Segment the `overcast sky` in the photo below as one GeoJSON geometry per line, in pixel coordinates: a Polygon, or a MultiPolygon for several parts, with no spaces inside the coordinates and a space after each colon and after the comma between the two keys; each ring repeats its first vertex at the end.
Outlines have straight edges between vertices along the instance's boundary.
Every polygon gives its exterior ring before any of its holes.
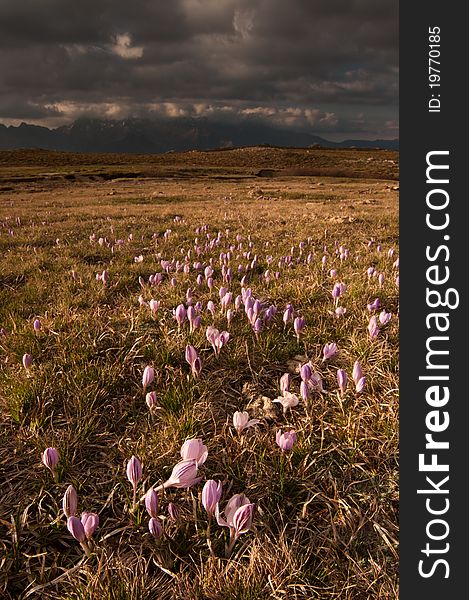
{"type": "Polygon", "coordinates": [[[315,133],[329,139],[398,137],[398,0],[0,0],[0,123],[17,124],[23,121],[55,127],[85,115],[112,118],[158,116],[205,116],[223,120],[252,119],[315,133]]]}

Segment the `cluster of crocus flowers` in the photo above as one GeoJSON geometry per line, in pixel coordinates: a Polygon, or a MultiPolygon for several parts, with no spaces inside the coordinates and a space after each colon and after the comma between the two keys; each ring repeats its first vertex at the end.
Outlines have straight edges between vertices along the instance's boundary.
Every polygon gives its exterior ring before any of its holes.
{"type": "Polygon", "coordinates": [[[230,335],[226,330],[221,332],[216,328],[212,326],[208,326],[206,330],[206,338],[211,345],[216,355],[219,355],[222,348],[228,342],[230,335]]]}
{"type": "Polygon", "coordinates": [[[163,534],[163,527],[160,520],[158,516],[159,501],[158,494],[154,488],[150,488],[145,495],[145,506],[146,510],[150,517],[148,524],[148,528],[152,536],[156,539],[160,539],[163,534]]]}
{"type": "Polygon", "coordinates": [[[71,534],[80,544],[88,557],[90,556],[90,552],[89,543],[95,531],[99,525],[99,517],[96,513],[90,512],[82,512],[80,519],[77,515],[78,499],[77,492],[73,486],[69,485],[64,495],[62,502],[62,506],[64,514],[67,519],[67,528],[71,534]]]}
{"type": "Polygon", "coordinates": [[[67,520],[67,528],[73,537],[78,541],[88,557],[90,556],[89,542],[94,532],[99,524],[99,516],[95,513],[83,512],[80,520],[76,515],[70,516],[67,520]]]}

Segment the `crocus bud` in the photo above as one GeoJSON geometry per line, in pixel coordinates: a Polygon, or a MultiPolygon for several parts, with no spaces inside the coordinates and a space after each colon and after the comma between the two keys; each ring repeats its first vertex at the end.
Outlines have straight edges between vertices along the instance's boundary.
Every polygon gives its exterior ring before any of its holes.
{"type": "Polygon", "coordinates": [[[41,329],[41,321],[37,318],[36,318],[33,323],[33,328],[35,332],[39,332],[41,329]]]}
{"type": "Polygon", "coordinates": [[[305,363],[301,368],[300,370],[300,374],[301,378],[304,382],[308,382],[311,379],[312,375],[312,371],[311,367],[309,363],[305,363]]]}
{"type": "Polygon", "coordinates": [[[150,532],[152,536],[156,539],[160,539],[163,534],[163,529],[161,523],[158,518],[154,517],[153,517],[149,519],[148,527],[150,532]]]}
{"type": "Polygon", "coordinates": [[[361,393],[363,390],[365,386],[366,380],[365,376],[363,376],[357,381],[356,386],[356,391],[357,393],[361,393]]]}
{"type": "Polygon", "coordinates": [[[76,516],[77,509],[78,503],[78,498],[77,493],[75,489],[72,485],[69,485],[63,497],[62,506],[64,514],[67,518],[72,516],[76,516]]]}
{"type": "Polygon", "coordinates": [[[171,502],[170,502],[167,507],[168,513],[172,521],[177,522],[180,520],[180,511],[179,507],[175,504],[171,502]]]}
{"type": "Polygon", "coordinates": [[[83,526],[85,535],[87,539],[90,539],[97,528],[99,524],[99,516],[95,513],[87,512],[83,512],[81,516],[81,522],[83,526]]]}
{"type": "Polygon", "coordinates": [[[147,386],[151,384],[153,382],[154,378],[154,371],[153,367],[149,366],[146,366],[143,373],[142,380],[143,389],[145,390],[147,386]]]}
{"type": "Polygon", "coordinates": [[[202,492],[202,503],[210,519],[215,512],[216,507],[221,498],[222,492],[222,485],[220,481],[216,482],[213,480],[208,480],[204,485],[202,492]]]}
{"type": "Polygon", "coordinates": [[[135,488],[142,476],[142,468],[139,460],[134,456],[132,456],[127,465],[126,473],[129,480],[131,484],[132,484],[135,488]]]}
{"type": "Polygon", "coordinates": [[[44,465],[54,473],[57,465],[59,461],[59,455],[56,449],[52,447],[48,447],[50,448],[46,448],[42,455],[42,461],[44,465]]]}
{"type": "Polygon", "coordinates": [[[290,373],[285,373],[280,379],[280,392],[282,393],[289,390],[291,383],[291,377],[290,373]]]}
{"type": "Polygon", "coordinates": [[[32,363],[32,356],[29,354],[24,354],[22,358],[22,363],[25,369],[29,369],[31,367],[32,363]]]}
{"type": "Polygon", "coordinates": [[[186,310],[183,304],[179,304],[175,310],[175,318],[177,322],[179,327],[183,324],[186,318],[186,310]]]}
{"type": "Polygon", "coordinates": [[[191,345],[187,345],[186,347],[185,354],[185,358],[188,363],[192,366],[192,365],[197,358],[198,356],[197,350],[191,345]]]}
{"type": "Polygon", "coordinates": [[[253,503],[243,505],[235,511],[232,520],[232,524],[234,531],[234,538],[236,539],[242,534],[248,532],[251,527],[255,506],[253,503]]]}
{"type": "Polygon", "coordinates": [[[147,393],[145,398],[147,406],[151,411],[156,405],[157,399],[156,392],[154,391],[150,391],[152,392],[147,393]]]}
{"type": "Polygon", "coordinates": [[[363,376],[364,374],[361,366],[358,360],[354,362],[354,365],[352,375],[354,381],[356,385],[363,376]]]}
{"type": "Polygon", "coordinates": [[[338,369],[337,372],[337,378],[339,389],[342,396],[345,392],[345,391],[347,384],[347,377],[346,372],[342,369],[338,369]]]}
{"type": "Polygon", "coordinates": [[[152,313],[156,312],[159,309],[160,305],[160,301],[159,301],[152,299],[151,299],[149,303],[149,306],[152,313]]]}
{"type": "Polygon", "coordinates": [[[78,542],[82,543],[85,541],[86,537],[84,526],[78,517],[74,516],[70,516],[67,521],[67,528],[71,534],[78,542]]]}
{"type": "Polygon", "coordinates": [[[145,496],[145,506],[148,513],[152,518],[156,518],[158,515],[158,509],[159,503],[158,494],[154,488],[150,488],[147,492],[145,496]]]}
{"type": "Polygon", "coordinates": [[[311,397],[311,391],[309,386],[307,382],[303,381],[301,381],[300,386],[300,394],[303,400],[306,401],[311,397]]]}
{"type": "Polygon", "coordinates": [[[306,323],[305,319],[302,317],[296,317],[294,321],[294,330],[298,340],[299,340],[300,335],[303,331],[306,323]]]}

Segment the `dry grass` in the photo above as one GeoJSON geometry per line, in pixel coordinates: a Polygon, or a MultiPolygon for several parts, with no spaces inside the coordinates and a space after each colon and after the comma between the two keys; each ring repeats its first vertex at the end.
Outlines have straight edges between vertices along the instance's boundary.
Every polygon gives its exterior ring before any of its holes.
{"type": "MultiPolygon", "coordinates": [[[[0,196],[0,326],[8,331],[0,340],[0,597],[7,599],[43,598],[48,600],[247,599],[396,600],[398,595],[398,292],[394,262],[398,254],[397,194],[393,180],[285,176],[261,181],[238,173],[236,180],[223,180],[211,173],[207,161],[202,178],[148,177],[135,179],[13,182],[0,196]],[[220,479],[224,485],[222,508],[233,493],[245,493],[257,507],[252,531],[241,536],[230,559],[223,558],[227,530],[211,524],[211,550],[206,538],[207,518],[200,501],[203,481],[187,491],[167,489],[159,504],[167,535],[158,543],[149,535],[143,506],[131,513],[132,490],[125,473],[126,462],[134,453],[144,465],[139,496],[152,484],[165,480],[178,460],[181,444],[189,437],[201,437],[210,452],[199,472],[207,479],[220,479]],[[171,314],[191,286],[195,302],[213,300],[219,309],[218,289],[222,284],[219,254],[236,245],[240,233],[244,248],[232,250],[233,296],[242,290],[237,270],[250,236],[259,267],[248,283],[255,297],[278,306],[277,318],[256,337],[242,309],[233,317],[228,344],[217,358],[205,338],[205,326],[228,327],[224,315],[202,312],[202,327],[190,335],[187,324],[179,331],[171,314]],[[97,512],[101,518],[90,560],[68,532],[61,508],[62,495],[70,482],[78,489],[79,509],[97,512]],[[295,392],[300,388],[296,366],[309,359],[322,375],[325,390],[284,415],[279,405],[268,402],[279,395],[279,376],[290,370],[295,392]],[[199,254],[204,266],[213,258],[215,288],[196,285],[194,243],[221,232],[220,246],[199,254]],[[191,272],[166,275],[161,286],[142,289],[137,278],[161,271],[160,258],[182,260],[192,247],[191,272]],[[353,363],[359,359],[368,378],[364,392],[358,396],[350,383],[344,399],[338,396],[336,370],[343,367],[351,380],[353,363]],[[367,339],[368,303],[378,296],[393,318],[374,341],[367,339]],[[159,410],[150,415],[142,394],[141,375],[146,364],[155,366],[159,410]],[[344,319],[334,318],[329,269],[335,267],[348,288],[340,303],[348,309],[344,319]],[[299,342],[281,317],[288,301],[308,324],[299,342]],[[246,409],[262,422],[238,437],[231,424],[232,412],[246,409]],[[283,456],[275,443],[276,429],[295,427],[299,438],[291,453],[283,456]],[[194,380],[183,354],[188,342],[200,350],[203,363],[201,376],[194,380]],[[41,452],[52,445],[60,454],[58,483],[40,461],[41,452]],[[155,317],[138,303],[139,294],[162,301],[155,317]],[[321,362],[322,346],[337,341],[340,354],[330,361],[321,362]],[[124,245],[113,249],[89,240],[92,233],[112,241],[122,238],[124,245]],[[179,525],[170,521],[166,508],[171,500],[182,510],[179,525]],[[371,264],[385,276],[383,287],[365,274],[371,264]],[[302,259],[290,267],[278,267],[279,258],[290,253],[302,259]],[[334,241],[349,248],[349,259],[340,262],[334,241]],[[20,363],[25,351],[34,357],[29,374],[20,363]],[[109,285],[96,281],[95,273],[109,270],[109,285]],[[262,275],[268,267],[281,275],[267,283],[262,275]],[[37,336],[31,327],[34,317],[40,317],[43,329],[37,336]],[[325,270],[320,265],[326,244],[328,257],[325,270]],[[301,258],[297,245],[306,242],[301,258]],[[142,253],[143,263],[133,262],[142,253]]],[[[216,166],[230,154],[209,153],[216,166]]],[[[324,168],[336,169],[340,159],[328,164],[325,151],[324,168]]],[[[56,166],[47,163],[36,167],[37,174],[56,166]]],[[[66,169],[78,172],[81,166],[68,162],[66,169]]],[[[92,168],[110,169],[109,162],[92,168]]]]}

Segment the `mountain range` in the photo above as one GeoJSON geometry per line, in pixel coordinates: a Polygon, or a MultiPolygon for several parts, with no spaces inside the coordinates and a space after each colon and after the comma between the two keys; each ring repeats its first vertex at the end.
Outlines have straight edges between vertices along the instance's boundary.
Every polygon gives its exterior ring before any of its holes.
{"type": "Polygon", "coordinates": [[[221,148],[264,145],[286,147],[312,147],[319,146],[327,148],[378,148],[398,150],[399,144],[398,139],[388,140],[345,140],[341,142],[333,142],[313,134],[251,122],[243,122],[235,124],[217,122],[204,118],[145,119],[133,118],[118,120],[106,120],[94,118],[80,118],[71,124],[52,129],[22,122],[19,126],[6,126],[0,123],[0,150],[6,150],[22,148],[37,148],[60,151],[155,154],[173,151],[202,150],[221,148]]]}

